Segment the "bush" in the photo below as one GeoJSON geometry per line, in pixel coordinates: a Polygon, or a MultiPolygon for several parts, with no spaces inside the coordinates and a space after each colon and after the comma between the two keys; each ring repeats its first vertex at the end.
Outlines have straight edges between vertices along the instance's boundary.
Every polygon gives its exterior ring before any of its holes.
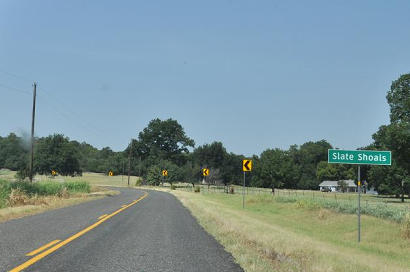
{"type": "Polygon", "coordinates": [[[141,178],[137,178],[135,184],[135,186],[141,186],[142,182],[142,179],[141,178]]]}
{"type": "Polygon", "coordinates": [[[201,187],[198,186],[194,187],[194,191],[195,193],[199,193],[200,192],[200,188],[201,187]]]}

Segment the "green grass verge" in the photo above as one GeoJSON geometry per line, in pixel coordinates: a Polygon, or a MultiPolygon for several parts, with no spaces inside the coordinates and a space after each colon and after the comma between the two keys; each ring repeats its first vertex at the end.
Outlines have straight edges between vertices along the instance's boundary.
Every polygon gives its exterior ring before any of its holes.
{"type": "Polygon", "coordinates": [[[315,206],[301,205],[296,202],[286,202],[276,201],[273,197],[253,196],[246,196],[245,209],[242,209],[242,196],[238,195],[218,194],[202,194],[179,191],[172,191],[194,215],[203,227],[217,239],[235,258],[246,271],[410,271],[410,241],[403,237],[400,224],[387,220],[366,215],[362,216],[362,240],[360,245],[357,241],[357,216],[350,214],[345,214],[315,206]]]}
{"type": "Polygon", "coordinates": [[[48,181],[31,183],[27,182],[12,182],[5,180],[0,180],[0,208],[7,206],[7,201],[13,189],[18,190],[28,196],[31,197],[35,195],[39,196],[43,196],[58,195],[62,194],[65,190],[70,193],[90,193],[91,189],[90,184],[84,181],[72,181],[58,182],[48,181]]]}

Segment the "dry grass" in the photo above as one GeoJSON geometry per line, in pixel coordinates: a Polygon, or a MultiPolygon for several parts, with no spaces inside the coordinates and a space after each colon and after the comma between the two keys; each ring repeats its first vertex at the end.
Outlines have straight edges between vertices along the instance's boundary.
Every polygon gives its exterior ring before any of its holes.
{"type": "Polygon", "coordinates": [[[409,244],[400,240],[400,231],[390,230],[400,225],[380,219],[363,216],[364,229],[363,240],[368,239],[359,246],[355,241],[356,234],[355,227],[355,215],[339,214],[328,210],[308,209],[289,203],[275,203],[265,199],[260,203],[252,198],[247,202],[248,208],[242,211],[239,197],[228,195],[205,195],[179,191],[172,191],[192,213],[206,230],[216,238],[246,271],[373,271],[410,271],[410,262],[407,257],[410,252],[409,244]],[[289,212],[283,214],[284,209],[289,212]],[[334,228],[340,226],[338,230],[334,228]]]}
{"type": "Polygon", "coordinates": [[[401,229],[402,235],[404,239],[409,239],[410,241],[410,213],[407,213],[402,223],[401,229]]]}
{"type": "Polygon", "coordinates": [[[10,220],[40,213],[45,211],[74,205],[108,196],[119,194],[120,192],[98,187],[92,187],[92,192],[88,194],[86,193],[81,193],[69,194],[68,191],[63,192],[59,195],[53,196],[37,196],[29,197],[18,190],[13,190],[9,200],[9,207],[0,209],[0,223],[10,220]]]}

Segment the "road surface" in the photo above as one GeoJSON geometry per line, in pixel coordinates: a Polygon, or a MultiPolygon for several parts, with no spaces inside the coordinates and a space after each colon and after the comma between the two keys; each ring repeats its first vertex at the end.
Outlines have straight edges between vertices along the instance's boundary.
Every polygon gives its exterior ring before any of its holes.
{"type": "Polygon", "coordinates": [[[116,188],[122,194],[76,205],[6,222],[0,224],[0,271],[143,271],[242,271],[233,258],[213,237],[206,233],[181,203],[171,194],[155,191],[144,191],[126,188],[116,188]]]}

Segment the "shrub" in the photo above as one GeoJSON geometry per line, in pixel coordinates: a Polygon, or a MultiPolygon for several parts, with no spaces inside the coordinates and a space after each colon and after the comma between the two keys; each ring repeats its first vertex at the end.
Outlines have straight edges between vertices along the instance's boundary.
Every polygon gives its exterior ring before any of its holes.
{"type": "Polygon", "coordinates": [[[29,204],[29,200],[30,198],[23,192],[19,189],[12,189],[10,194],[8,198],[8,206],[12,206],[10,207],[17,206],[25,205],[29,204]]]}
{"type": "Polygon", "coordinates": [[[142,179],[141,178],[137,178],[135,184],[135,186],[141,186],[142,182],[142,179]]]}
{"type": "Polygon", "coordinates": [[[198,186],[194,187],[194,191],[195,193],[199,193],[200,192],[200,188],[201,187],[198,186]]]}

